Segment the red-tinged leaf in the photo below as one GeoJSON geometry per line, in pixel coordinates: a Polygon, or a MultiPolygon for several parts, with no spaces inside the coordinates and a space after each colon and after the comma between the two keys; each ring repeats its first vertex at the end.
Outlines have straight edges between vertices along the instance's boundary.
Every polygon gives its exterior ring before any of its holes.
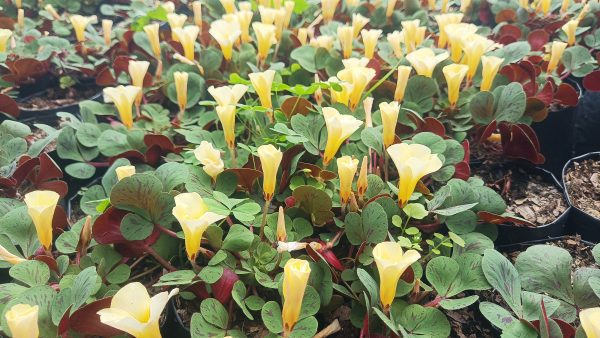
{"type": "Polygon", "coordinates": [[[253,169],[247,168],[232,168],[224,170],[227,172],[232,172],[237,176],[238,180],[238,185],[248,192],[252,192],[254,184],[258,178],[263,175],[261,171],[253,169]]]}
{"type": "Polygon", "coordinates": [[[464,140],[461,144],[464,150],[464,155],[463,160],[467,162],[468,164],[470,161],[470,143],[468,140],[464,140]]]}
{"type": "Polygon", "coordinates": [[[496,23],[507,22],[512,22],[516,21],[516,12],[515,10],[510,8],[505,8],[507,9],[504,9],[499,12],[498,13],[495,18],[496,23]]]}
{"type": "Polygon", "coordinates": [[[299,154],[304,151],[304,147],[301,145],[295,145],[289,149],[284,152],[282,157],[281,166],[282,173],[280,182],[279,187],[279,193],[282,193],[288,186],[289,182],[289,178],[293,159],[299,154]]]}
{"type": "Polygon", "coordinates": [[[509,35],[504,35],[506,36],[501,36],[498,40],[499,43],[505,45],[507,45],[518,41],[517,38],[514,37],[509,35]]]}
{"type": "Polygon", "coordinates": [[[414,282],[415,276],[414,271],[410,265],[404,272],[401,276],[401,279],[407,283],[411,284],[412,283],[414,282]]]}
{"type": "Polygon", "coordinates": [[[112,157],[109,159],[109,163],[115,163],[113,162],[120,158],[125,158],[129,160],[134,163],[146,162],[145,161],[145,155],[140,152],[136,150],[131,150],[112,157]]]}
{"type": "Polygon", "coordinates": [[[16,181],[17,186],[22,184],[22,183],[33,171],[39,164],[39,158],[29,158],[28,156],[24,156],[18,161],[17,168],[13,173],[11,177],[16,181]]]}
{"type": "Polygon", "coordinates": [[[453,177],[456,178],[464,180],[468,180],[471,175],[471,172],[469,162],[465,161],[464,161],[457,163],[455,166],[455,173],[453,177]]]}
{"type": "Polygon", "coordinates": [[[548,109],[546,104],[539,99],[535,97],[528,97],[526,103],[525,115],[530,116],[534,122],[541,122],[547,117],[548,113],[548,109]]]}
{"type": "Polygon", "coordinates": [[[146,151],[145,156],[144,158],[146,163],[154,167],[158,164],[164,152],[161,148],[160,146],[155,144],[155,145],[150,146],[146,151]]]}
{"type": "Polygon", "coordinates": [[[96,77],[96,84],[103,87],[108,86],[113,86],[117,84],[117,80],[108,67],[106,67],[99,71],[96,77]]]}
{"type": "Polygon", "coordinates": [[[541,29],[531,31],[528,35],[528,41],[533,51],[542,51],[544,47],[548,42],[550,38],[550,34],[548,34],[545,30],[541,29]]]}
{"type": "Polygon", "coordinates": [[[49,268],[51,270],[59,274],[59,271],[58,266],[56,261],[53,257],[46,255],[38,255],[34,257],[35,260],[40,261],[46,264],[49,268]]]}
{"type": "Polygon", "coordinates": [[[36,181],[39,182],[45,181],[53,179],[58,179],[63,178],[63,173],[60,168],[50,156],[46,153],[42,153],[39,157],[40,169],[37,175],[36,181]]]}
{"type": "Polygon", "coordinates": [[[373,58],[368,62],[367,67],[370,68],[374,69],[376,73],[376,75],[374,79],[378,79],[378,75],[381,71],[381,62],[375,58],[373,58]]]}
{"type": "Polygon", "coordinates": [[[129,73],[128,69],[129,65],[129,63],[132,59],[129,56],[125,55],[121,55],[116,57],[112,65],[113,68],[116,75],[119,76],[122,72],[129,73]]]}
{"type": "Polygon", "coordinates": [[[477,213],[480,220],[486,223],[495,224],[514,224],[532,227],[536,226],[535,225],[523,219],[515,217],[499,215],[485,211],[481,211],[477,213]]]}
{"type": "Polygon", "coordinates": [[[583,80],[583,84],[584,88],[590,91],[600,91],[600,70],[597,70],[585,76],[583,80]]]}
{"type": "Polygon", "coordinates": [[[0,112],[11,116],[14,118],[18,118],[20,111],[17,102],[10,97],[4,94],[0,94],[0,112]]]}
{"type": "Polygon", "coordinates": [[[438,120],[432,117],[426,117],[423,121],[422,125],[420,127],[420,131],[427,132],[431,132],[441,137],[446,137],[446,129],[444,125],[438,120]]]}
{"type": "Polygon", "coordinates": [[[549,106],[552,102],[554,99],[554,95],[555,87],[552,81],[547,81],[541,91],[538,92],[535,96],[535,97],[543,102],[545,106],[549,106]]]}
{"type": "Polygon", "coordinates": [[[501,27],[499,33],[501,37],[509,36],[514,38],[518,41],[520,39],[522,35],[522,31],[521,30],[518,26],[510,24],[501,27]]]}
{"type": "Polygon", "coordinates": [[[558,324],[561,329],[563,336],[563,338],[574,338],[576,335],[576,328],[574,327],[570,324],[560,319],[552,319],[558,324]]]}
{"type": "Polygon", "coordinates": [[[324,181],[328,181],[333,179],[337,177],[337,175],[333,172],[326,170],[323,169],[316,165],[308,163],[301,162],[299,163],[298,164],[298,169],[304,170],[305,172],[314,178],[316,178],[324,181]]]}
{"type": "MultiPolygon", "coordinates": [[[[539,55],[532,55],[527,57],[529,61],[536,65],[541,66],[543,66],[544,61],[543,56],[539,55]]],[[[545,68],[544,66],[543,68],[545,68]]]]}
{"type": "Polygon", "coordinates": [[[544,28],[548,33],[552,35],[564,26],[564,24],[570,19],[566,18],[564,18],[560,20],[554,20],[544,25],[544,28]]]}
{"type": "Polygon", "coordinates": [[[112,296],[95,301],[84,306],[75,311],[70,317],[62,318],[67,321],[64,325],[62,321],[58,331],[63,334],[69,329],[85,335],[91,336],[110,337],[123,334],[123,332],[112,327],[102,323],[97,312],[111,306],[112,296]]]}
{"type": "Polygon", "coordinates": [[[320,250],[319,252],[326,262],[330,265],[335,269],[339,271],[343,271],[346,269],[345,268],[334,252],[329,249],[323,248],[325,249],[320,250]]]}
{"type": "Polygon", "coordinates": [[[128,212],[110,206],[106,211],[97,218],[92,228],[92,237],[100,244],[112,244],[126,241],[122,235],[120,229],[120,225],[122,220],[128,212]]]}
{"type": "Polygon", "coordinates": [[[23,58],[13,61],[6,61],[6,65],[9,69],[10,73],[4,78],[8,81],[13,82],[17,84],[22,84],[29,81],[32,81],[41,77],[48,73],[49,67],[48,62],[44,61],[43,62],[32,58],[23,58]]]}
{"type": "Polygon", "coordinates": [[[52,225],[53,231],[56,235],[62,233],[64,228],[68,226],[69,226],[67,215],[63,207],[59,205],[57,205],[54,213],[52,225]]]}
{"type": "Polygon", "coordinates": [[[193,284],[186,288],[186,291],[189,291],[193,293],[199,300],[203,300],[207,298],[210,298],[210,295],[207,290],[206,287],[205,283],[201,281],[200,281],[193,284]]]}
{"type": "Polygon", "coordinates": [[[294,114],[300,114],[306,116],[310,111],[314,109],[312,103],[306,99],[301,97],[292,97],[287,98],[282,104],[280,108],[289,120],[294,114]]]}
{"type": "Polygon", "coordinates": [[[144,138],[144,143],[149,147],[155,145],[159,146],[161,150],[168,152],[172,152],[178,154],[185,148],[181,146],[176,146],[167,136],[158,134],[147,134],[144,138]]]}
{"type": "Polygon", "coordinates": [[[502,137],[502,145],[505,156],[512,158],[526,160],[534,164],[542,164],[546,160],[540,152],[539,142],[535,133],[528,125],[518,124],[510,125],[503,123],[498,126],[502,137]]]}
{"type": "Polygon", "coordinates": [[[486,141],[497,129],[497,124],[496,120],[493,120],[493,121],[483,128],[479,128],[479,133],[478,142],[481,143],[486,141]]]}
{"type": "Polygon", "coordinates": [[[233,286],[239,279],[236,273],[229,269],[225,268],[221,277],[218,281],[211,285],[211,288],[215,299],[217,299],[220,303],[224,305],[228,304],[231,299],[231,295],[233,286]]]}
{"type": "Polygon", "coordinates": [[[573,107],[577,105],[579,101],[579,93],[570,85],[566,83],[561,83],[558,87],[554,96],[555,101],[563,105],[569,106],[573,107]]]}
{"type": "Polygon", "coordinates": [[[54,181],[49,181],[40,183],[35,186],[39,190],[49,190],[54,191],[60,195],[62,199],[63,198],[67,195],[68,191],[68,186],[66,182],[59,180],[52,180],[54,181]]]}

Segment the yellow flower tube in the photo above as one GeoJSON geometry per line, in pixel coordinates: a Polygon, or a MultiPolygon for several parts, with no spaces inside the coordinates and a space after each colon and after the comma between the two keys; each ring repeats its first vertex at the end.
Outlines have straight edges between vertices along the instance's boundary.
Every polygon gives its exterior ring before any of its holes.
{"type": "Polygon", "coordinates": [[[241,40],[243,43],[247,43],[252,41],[252,39],[250,35],[250,25],[252,20],[253,14],[253,12],[249,11],[241,10],[243,11],[239,11],[236,13],[238,24],[239,22],[241,33],[241,40]]]}
{"type": "Polygon", "coordinates": [[[338,26],[337,31],[338,38],[342,51],[343,58],[345,59],[350,57],[352,53],[353,45],[353,29],[351,26],[344,25],[338,26]]]}
{"type": "Polygon", "coordinates": [[[286,242],[287,240],[287,234],[285,220],[285,216],[283,207],[280,206],[278,212],[278,216],[276,232],[276,238],[278,242],[286,242]]]}
{"type": "Polygon", "coordinates": [[[202,2],[197,0],[192,2],[192,8],[193,12],[194,24],[200,28],[201,28],[203,23],[202,20],[202,2]]]}
{"type": "MultiPolygon", "coordinates": [[[[187,20],[187,15],[183,14],[182,14],[171,13],[167,14],[167,20],[169,24],[171,30],[178,28],[183,28],[187,20]]],[[[177,41],[179,40],[175,40],[173,41],[177,41]]]]}
{"type": "Polygon", "coordinates": [[[299,41],[302,46],[306,45],[308,38],[308,29],[304,27],[298,29],[297,34],[296,34],[299,41]]]}
{"type": "Polygon", "coordinates": [[[334,40],[332,36],[322,35],[317,37],[310,40],[310,45],[314,47],[315,48],[324,48],[328,50],[332,49],[333,48],[334,40]]]}
{"type": "Polygon", "coordinates": [[[323,0],[321,1],[322,13],[323,19],[325,23],[328,23],[333,20],[336,8],[340,0],[323,0]]]}
{"type": "MultiPolygon", "coordinates": [[[[132,85],[143,89],[144,79],[146,74],[148,70],[150,63],[146,61],[129,61],[128,66],[128,71],[131,78],[132,85]]],[[[140,106],[143,94],[142,90],[140,90],[136,98],[135,103],[136,106],[140,106]]]]}
{"type": "Polygon", "coordinates": [[[57,192],[46,190],[37,190],[26,194],[23,201],[26,203],[29,215],[34,223],[39,241],[48,252],[52,246],[52,226],[54,214],[60,196],[57,192]]]}
{"type": "Polygon", "coordinates": [[[371,59],[374,57],[375,52],[377,45],[378,40],[381,34],[382,34],[382,30],[375,29],[367,30],[363,29],[361,33],[364,47],[364,53],[366,58],[371,59]]]}
{"type": "Polygon", "coordinates": [[[600,310],[599,306],[594,308],[590,308],[582,310],[579,315],[582,327],[585,334],[588,338],[600,338],[600,310]]]}
{"type": "MultiPolygon", "coordinates": [[[[180,114],[183,114],[187,105],[187,95],[188,89],[187,89],[189,74],[186,72],[174,72],[173,74],[175,85],[179,110],[180,114]]],[[[197,26],[192,26],[195,27],[197,26]]]]}
{"type": "Polygon", "coordinates": [[[14,3],[15,1],[15,6],[17,9],[21,9],[22,7],[22,0],[15,0],[14,3]]]}
{"type": "Polygon", "coordinates": [[[164,8],[167,13],[174,13],[175,9],[175,4],[171,1],[165,1],[160,4],[160,6],[164,8]]]}
{"type": "Polygon", "coordinates": [[[23,258],[18,256],[11,253],[5,248],[1,245],[0,246],[0,260],[8,262],[10,264],[15,265],[22,262],[26,261],[27,260],[23,258]]]}
{"type": "Polygon", "coordinates": [[[544,16],[547,16],[549,14],[551,5],[552,4],[552,0],[540,0],[538,4],[538,6],[536,10],[538,12],[542,12],[544,16]]]}
{"type": "Polygon", "coordinates": [[[392,15],[395,8],[396,2],[396,0],[389,0],[387,1],[386,14],[386,18],[390,18],[392,15]]]}
{"type": "Polygon", "coordinates": [[[342,61],[345,68],[337,73],[337,77],[341,80],[352,84],[352,90],[349,102],[349,107],[353,112],[358,105],[367,86],[376,74],[375,70],[365,66],[368,64],[369,60],[365,58],[359,59],[350,58],[342,61]]]}
{"type": "Polygon", "coordinates": [[[250,73],[249,77],[253,87],[259,97],[261,105],[269,109],[272,109],[271,92],[272,85],[275,75],[275,71],[271,69],[263,72],[250,73]]]}
{"type": "MultiPolygon", "coordinates": [[[[177,28],[173,29],[173,34],[178,39],[182,46],[184,50],[184,55],[187,59],[191,60],[195,60],[195,43],[199,33],[199,27],[194,25],[190,25],[183,28],[177,28]]],[[[212,25],[211,26],[210,34],[214,37],[212,25]]],[[[213,26],[219,20],[218,20],[213,22],[213,26]]],[[[225,58],[225,50],[223,53],[225,58]]]]}
{"type": "Polygon", "coordinates": [[[277,172],[282,159],[283,153],[272,145],[268,144],[269,145],[261,145],[257,150],[261,163],[261,166],[263,174],[263,194],[266,201],[271,201],[274,194],[276,183],[277,172]]]}
{"type": "Polygon", "coordinates": [[[128,177],[132,176],[136,174],[136,170],[135,166],[129,165],[125,165],[127,166],[121,166],[116,168],[115,171],[118,181],[120,181],[125,178],[128,177]]]}
{"type": "Polygon", "coordinates": [[[383,137],[384,147],[386,148],[393,144],[395,140],[395,131],[398,119],[400,109],[399,102],[393,101],[388,103],[384,102],[379,104],[383,128],[383,137]]]}
{"type": "Polygon", "coordinates": [[[425,76],[431,78],[434,70],[437,65],[448,58],[448,53],[446,52],[436,55],[432,49],[428,48],[422,48],[408,54],[406,58],[411,64],[419,76],[420,75],[425,76]]]}
{"type": "Polygon", "coordinates": [[[160,60],[161,58],[160,37],[159,34],[159,26],[158,22],[153,24],[145,25],[143,28],[150,43],[152,51],[155,57],[156,58],[160,60]]]}
{"type": "Polygon", "coordinates": [[[112,38],[112,31],[113,21],[111,20],[104,19],[102,22],[103,34],[106,47],[110,47],[112,38]]]}
{"type": "Polygon", "coordinates": [[[447,44],[447,39],[448,37],[445,29],[447,25],[452,24],[457,24],[461,22],[463,17],[463,13],[446,13],[448,14],[435,15],[435,19],[438,25],[439,31],[438,43],[437,44],[438,48],[445,48],[447,44]]]}
{"type": "Polygon", "coordinates": [[[0,29],[0,52],[6,52],[9,40],[12,35],[12,31],[8,29],[0,29]]]}
{"type": "Polygon", "coordinates": [[[74,29],[77,41],[80,42],[85,42],[85,31],[88,25],[97,20],[95,16],[91,16],[87,17],[79,15],[71,15],[69,19],[74,29]]]}
{"type": "Polygon", "coordinates": [[[400,278],[406,269],[421,258],[420,254],[415,250],[409,250],[404,253],[401,245],[395,242],[383,242],[376,245],[372,253],[379,272],[380,286],[380,301],[385,312],[388,312],[395,297],[397,285],[400,278]]]}
{"type": "Polygon", "coordinates": [[[287,28],[289,27],[293,13],[295,5],[295,1],[293,0],[288,0],[284,2],[285,16],[284,27],[287,28]]]}
{"type": "Polygon", "coordinates": [[[122,123],[130,130],[133,126],[133,121],[132,106],[136,98],[142,89],[136,86],[120,86],[116,87],[108,87],[103,89],[104,103],[114,103],[118,112],[122,123]]]}
{"type": "Polygon", "coordinates": [[[324,152],[323,163],[326,167],[333,158],[334,158],[342,143],[352,135],[363,123],[363,122],[350,115],[342,115],[335,108],[329,107],[322,108],[327,130],[328,133],[326,147],[324,152]]]}
{"type": "Polygon", "coordinates": [[[358,159],[354,159],[349,156],[343,156],[339,158],[338,157],[337,161],[338,172],[340,188],[340,198],[342,206],[345,206],[348,202],[351,196],[352,192],[352,184],[357,170],[358,164],[358,159]]]}
{"type": "Polygon", "coordinates": [[[285,9],[283,7],[276,10],[274,24],[276,28],[275,32],[276,40],[280,42],[283,32],[283,31],[286,27],[285,26],[287,13],[285,9]]]}
{"type": "Polygon", "coordinates": [[[25,14],[23,9],[19,8],[17,11],[17,23],[18,27],[22,30],[24,29],[24,24],[25,14]]]}
{"type": "Polygon", "coordinates": [[[354,13],[352,17],[352,21],[353,35],[354,38],[358,38],[359,35],[361,31],[366,25],[370,21],[369,18],[367,18],[358,13],[354,13]]]}
{"type": "Polygon", "coordinates": [[[398,191],[399,204],[402,208],[408,202],[418,182],[421,178],[438,170],[442,167],[442,162],[436,154],[431,154],[431,149],[426,146],[419,144],[398,143],[388,147],[387,151],[395,165],[397,169],[399,177],[399,193],[398,191]]]}
{"type": "Polygon", "coordinates": [[[224,107],[230,105],[237,105],[239,101],[247,91],[248,85],[236,84],[232,86],[228,86],[216,87],[212,86],[208,88],[208,91],[215,100],[219,106],[224,107]]]}
{"type": "Polygon", "coordinates": [[[250,1],[241,1],[237,3],[240,10],[245,11],[252,11],[252,5],[250,1]]]}
{"type": "Polygon", "coordinates": [[[481,60],[482,62],[482,79],[480,89],[480,91],[489,91],[491,88],[495,77],[498,72],[501,65],[504,61],[504,59],[499,57],[491,56],[482,56],[481,60]]]}
{"type": "Polygon", "coordinates": [[[459,63],[462,56],[463,42],[466,38],[472,35],[477,31],[478,27],[472,24],[460,23],[455,24],[448,24],[445,26],[445,30],[448,40],[450,44],[450,58],[454,63],[459,63]]]}
{"type": "Polygon", "coordinates": [[[231,14],[235,13],[236,9],[235,4],[235,0],[220,0],[220,2],[224,9],[227,14],[231,14]]]}
{"type": "Polygon", "coordinates": [[[284,299],[282,312],[282,316],[284,335],[288,334],[292,331],[300,316],[302,302],[311,271],[308,261],[292,258],[287,261],[284,267],[283,282],[283,297],[284,299]]]}
{"type": "Polygon", "coordinates": [[[360,200],[362,200],[368,188],[368,178],[367,174],[368,168],[368,156],[365,155],[362,160],[361,165],[361,167],[357,181],[357,194],[360,200]]]}
{"type": "Polygon", "coordinates": [[[396,86],[394,96],[394,100],[399,103],[402,103],[409,76],[412,68],[408,66],[402,66],[402,65],[398,67],[398,74],[396,86]]]}
{"type": "Polygon", "coordinates": [[[125,332],[136,338],[160,338],[159,320],[162,313],[170,298],[177,294],[180,291],[176,288],[168,292],[162,292],[150,297],[144,285],[138,282],[134,282],[126,285],[116,292],[111,301],[111,306],[97,312],[102,323],[125,332]]]}
{"type": "Polygon", "coordinates": [[[259,10],[261,21],[261,23],[266,24],[274,24],[275,22],[275,18],[277,14],[277,10],[273,8],[263,6],[259,6],[259,10]]]}
{"type": "Polygon", "coordinates": [[[562,26],[562,30],[564,31],[567,36],[567,42],[570,47],[576,43],[576,31],[579,24],[579,20],[578,19],[574,19],[567,22],[567,23],[562,26]]]}
{"type": "Polygon", "coordinates": [[[443,73],[447,83],[448,87],[448,99],[451,106],[455,107],[459,97],[460,88],[461,84],[465,77],[470,67],[460,64],[451,64],[443,67],[443,73]]]}
{"type": "Polygon", "coordinates": [[[329,80],[330,83],[335,83],[339,84],[342,89],[341,91],[335,91],[332,87],[330,90],[331,103],[339,103],[348,106],[351,93],[352,93],[353,88],[352,84],[346,82],[342,82],[338,79],[332,76],[329,80]]]}
{"type": "Polygon", "coordinates": [[[265,61],[270,51],[271,46],[277,42],[276,35],[276,29],[275,25],[269,24],[264,24],[260,22],[254,22],[252,25],[256,38],[257,43],[258,55],[259,59],[263,62],[265,61]]]}
{"type": "Polygon", "coordinates": [[[225,139],[229,149],[235,149],[235,127],[236,107],[233,105],[227,105],[225,106],[218,106],[215,108],[223,129],[225,139]]]}
{"type": "Polygon", "coordinates": [[[180,224],[184,233],[186,250],[188,259],[193,262],[195,261],[197,254],[201,247],[201,243],[202,237],[206,229],[211,225],[227,217],[213,212],[209,211],[208,207],[198,193],[194,192],[191,193],[181,193],[175,197],[175,206],[172,210],[172,214],[180,224]]]}
{"type": "Polygon", "coordinates": [[[213,181],[216,181],[217,177],[220,173],[224,171],[224,164],[221,158],[221,152],[217,149],[214,148],[212,143],[206,141],[202,141],[200,145],[194,150],[194,154],[196,158],[203,165],[203,169],[208,175],[212,177],[213,181]]]}
{"type": "Polygon", "coordinates": [[[461,0],[460,9],[461,12],[465,13],[470,9],[472,2],[472,0],[461,0]]]}
{"type": "Polygon", "coordinates": [[[417,42],[418,38],[417,37],[420,20],[416,19],[414,20],[406,21],[402,21],[401,24],[403,28],[403,32],[405,45],[407,52],[411,52],[415,50],[417,46],[417,42]]]}
{"type": "Polygon", "coordinates": [[[467,74],[467,81],[470,82],[474,76],[478,68],[481,58],[485,52],[489,51],[494,45],[494,41],[488,39],[476,34],[474,34],[464,39],[462,44],[467,66],[469,67],[467,74]]]}
{"type": "Polygon", "coordinates": [[[39,312],[39,305],[32,306],[28,304],[14,304],[5,314],[5,322],[7,325],[13,338],[38,338],[39,336],[38,318],[39,312]]]}
{"type": "Polygon", "coordinates": [[[395,32],[389,33],[387,35],[387,40],[391,47],[393,51],[396,58],[401,58],[403,55],[402,44],[404,40],[404,36],[403,32],[397,31],[393,31],[395,32]]]}
{"type": "Polygon", "coordinates": [[[559,41],[554,41],[551,46],[551,50],[550,59],[547,68],[547,73],[550,74],[554,72],[557,68],[560,61],[562,57],[563,53],[567,46],[567,43],[559,41]]]}

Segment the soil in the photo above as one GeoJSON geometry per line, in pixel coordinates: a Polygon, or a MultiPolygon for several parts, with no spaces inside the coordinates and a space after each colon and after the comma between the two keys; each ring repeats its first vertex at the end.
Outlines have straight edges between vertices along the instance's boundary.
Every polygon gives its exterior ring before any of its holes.
{"type": "MultiPolygon", "coordinates": [[[[43,139],[49,135],[43,130],[41,129],[34,129],[33,134],[26,138],[26,140],[28,144],[28,148],[34,143],[39,140],[43,139]]],[[[51,142],[43,149],[41,153],[47,153],[51,152],[56,149],[57,142],[56,139],[51,142]]]]}
{"type": "Polygon", "coordinates": [[[591,159],[588,159],[581,162],[575,162],[572,167],[567,170],[564,178],[567,191],[573,205],[595,218],[600,219],[600,161],[591,159]]]}
{"type": "Polygon", "coordinates": [[[446,314],[451,324],[452,330],[450,336],[452,338],[493,338],[498,336],[498,332],[484,316],[479,312],[477,302],[473,305],[456,311],[445,311],[446,314]]]}
{"type": "Polygon", "coordinates": [[[481,177],[486,183],[490,187],[500,194],[507,203],[507,213],[511,213],[530,222],[535,226],[539,226],[551,223],[564,213],[568,207],[567,203],[561,190],[552,182],[539,175],[530,173],[521,168],[515,167],[509,167],[500,164],[475,167],[475,174],[481,177]]]}
{"type": "Polygon", "coordinates": [[[30,97],[25,100],[19,102],[19,107],[22,109],[35,110],[41,110],[57,108],[75,104],[82,100],[88,99],[98,93],[100,89],[95,86],[87,86],[80,88],[74,87],[63,89],[59,87],[53,88],[49,88],[44,92],[39,95],[35,95],[30,97]]]}
{"type": "MultiPolygon", "coordinates": [[[[575,270],[581,267],[595,267],[596,263],[592,253],[594,245],[593,244],[582,241],[581,237],[577,235],[578,236],[566,236],[557,240],[545,241],[541,241],[537,244],[545,244],[559,247],[568,251],[573,258],[572,270],[575,270]]],[[[521,249],[514,249],[514,251],[506,251],[505,256],[514,263],[518,255],[522,252],[526,250],[529,244],[521,249]]]]}

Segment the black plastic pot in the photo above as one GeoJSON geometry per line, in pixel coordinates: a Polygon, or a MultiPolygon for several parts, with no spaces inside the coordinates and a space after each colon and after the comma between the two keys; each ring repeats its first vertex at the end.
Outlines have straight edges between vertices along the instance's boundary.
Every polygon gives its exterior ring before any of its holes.
{"type": "Polygon", "coordinates": [[[168,337],[188,338],[191,337],[190,329],[185,326],[180,316],[178,315],[176,305],[173,298],[169,300],[168,309],[166,321],[164,325],[164,331],[162,329],[160,330],[164,332],[163,336],[168,337]],[[164,333],[168,333],[166,336],[164,333]]]}
{"type": "MultiPolygon", "coordinates": [[[[56,113],[61,112],[65,112],[70,113],[75,115],[79,115],[79,103],[71,104],[59,107],[47,109],[31,109],[19,107],[20,111],[19,117],[19,121],[26,122],[44,122],[51,121],[56,119],[56,113]]],[[[17,100],[17,102],[24,102],[36,97],[42,96],[47,92],[42,91],[17,100]]],[[[93,100],[97,101],[103,96],[101,91],[88,98],[84,100],[93,100]]]]}
{"type": "MultiPolygon", "coordinates": [[[[517,226],[510,224],[502,224],[498,225],[498,237],[496,244],[501,245],[505,245],[530,241],[539,240],[546,240],[549,238],[561,236],[565,234],[566,223],[571,210],[570,204],[565,211],[553,222],[548,224],[535,227],[517,226]]],[[[527,172],[541,176],[547,182],[554,184],[562,193],[566,201],[568,201],[564,188],[562,186],[555,176],[549,171],[538,167],[526,168],[527,172]]]]}
{"type": "MultiPolygon", "coordinates": [[[[497,250],[501,252],[506,253],[517,251],[523,251],[530,247],[534,245],[543,244],[556,241],[574,238],[571,236],[559,236],[557,237],[552,237],[543,239],[528,241],[517,243],[506,245],[501,245],[496,247],[497,250]]],[[[594,247],[595,243],[584,240],[579,241],[586,245],[594,247]]]]}
{"type": "MultiPolygon", "coordinates": [[[[572,210],[568,222],[567,233],[574,234],[579,234],[585,240],[596,242],[600,242],[600,219],[594,217],[588,214],[573,204],[570,198],[566,184],[565,185],[565,190],[567,201],[572,208],[572,210]]],[[[600,160],[600,152],[594,152],[586,154],[571,159],[566,163],[562,171],[562,178],[563,182],[568,169],[576,162],[580,162],[587,159],[593,159],[600,160]]]]}
{"type": "Polygon", "coordinates": [[[595,92],[587,91],[581,99],[577,108],[575,125],[574,148],[574,156],[578,156],[584,154],[600,150],[600,136],[598,133],[600,129],[600,109],[598,109],[600,100],[600,92],[595,92]]]}

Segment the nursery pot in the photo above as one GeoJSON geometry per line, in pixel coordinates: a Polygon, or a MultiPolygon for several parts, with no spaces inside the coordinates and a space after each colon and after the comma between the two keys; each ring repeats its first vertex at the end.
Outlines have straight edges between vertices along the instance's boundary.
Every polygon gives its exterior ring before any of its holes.
{"type": "MultiPolygon", "coordinates": [[[[566,223],[571,209],[569,205],[565,211],[551,223],[534,227],[521,226],[517,226],[510,224],[498,224],[498,238],[496,243],[500,245],[505,245],[530,241],[541,240],[547,240],[547,238],[555,237],[564,235],[566,223]]],[[[562,186],[556,178],[550,171],[537,167],[533,167],[525,171],[529,173],[541,176],[545,182],[552,183],[562,194],[565,200],[568,204],[568,199],[562,186]]]]}
{"type": "Polygon", "coordinates": [[[575,126],[574,147],[574,156],[578,156],[584,154],[600,150],[600,136],[597,134],[600,129],[600,111],[598,108],[598,103],[600,100],[600,92],[587,91],[584,96],[580,99],[579,105],[577,106],[575,126]]]}
{"type": "Polygon", "coordinates": [[[174,299],[170,299],[167,307],[168,309],[166,321],[164,327],[163,332],[169,334],[162,336],[169,337],[187,338],[191,337],[190,328],[186,327],[182,319],[177,312],[177,308],[174,299]]]}
{"type": "MultiPolygon", "coordinates": [[[[511,244],[504,245],[500,245],[495,248],[502,253],[508,253],[518,251],[524,251],[528,248],[535,245],[544,244],[557,241],[570,239],[574,238],[573,236],[565,235],[566,236],[550,237],[545,239],[541,239],[511,244]]],[[[581,243],[588,246],[592,247],[596,244],[585,240],[580,240],[581,243]]]]}
{"type": "MultiPolygon", "coordinates": [[[[600,241],[600,220],[582,210],[574,205],[569,195],[568,187],[565,182],[565,189],[567,201],[572,208],[572,210],[568,222],[567,232],[573,234],[580,234],[582,238],[589,241],[598,242],[600,241]]],[[[586,154],[571,159],[566,163],[562,171],[562,178],[564,183],[565,181],[566,174],[569,168],[573,166],[575,162],[580,162],[587,159],[591,159],[600,160],[600,152],[594,152],[586,154]]]]}
{"type": "MultiPolygon", "coordinates": [[[[23,122],[46,122],[56,120],[56,113],[61,112],[67,112],[75,115],[79,115],[79,102],[75,103],[69,104],[63,106],[52,108],[42,109],[24,108],[19,105],[20,114],[18,119],[23,122]]],[[[43,96],[48,92],[44,91],[40,91],[25,97],[16,100],[19,104],[30,100],[34,98],[43,96]]],[[[102,92],[100,91],[88,98],[83,99],[85,100],[99,100],[102,96],[102,92]]]]}

